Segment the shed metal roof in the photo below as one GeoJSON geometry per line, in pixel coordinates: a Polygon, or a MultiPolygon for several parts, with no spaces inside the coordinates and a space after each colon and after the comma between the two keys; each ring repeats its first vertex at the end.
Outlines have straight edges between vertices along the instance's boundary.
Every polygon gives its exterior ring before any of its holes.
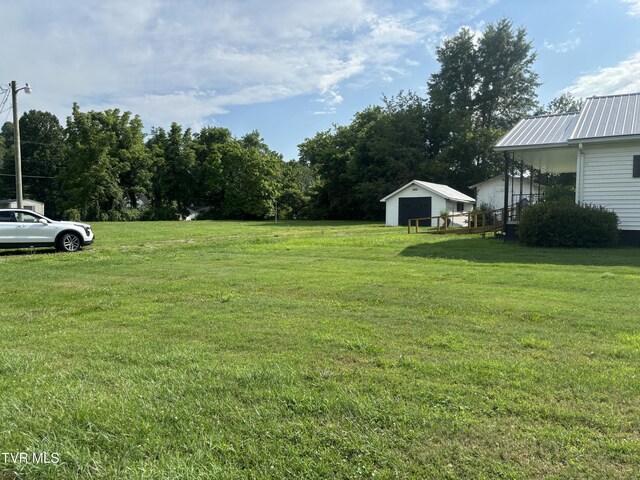
{"type": "Polygon", "coordinates": [[[635,135],[640,135],[640,93],[605,96],[596,96],[588,98],[581,112],[579,120],[573,132],[569,138],[570,141],[586,140],[635,135]]]}
{"type": "Polygon", "coordinates": [[[412,185],[417,185],[429,190],[449,200],[470,203],[474,203],[475,199],[464,194],[446,185],[427,182],[417,180],[413,180],[380,200],[382,202],[386,202],[386,200],[403,190],[412,185]]]}
{"type": "Polygon", "coordinates": [[[526,148],[546,146],[556,146],[565,145],[579,119],[580,113],[575,112],[573,113],[546,115],[523,119],[497,143],[495,150],[508,150],[514,148],[526,148]]]}

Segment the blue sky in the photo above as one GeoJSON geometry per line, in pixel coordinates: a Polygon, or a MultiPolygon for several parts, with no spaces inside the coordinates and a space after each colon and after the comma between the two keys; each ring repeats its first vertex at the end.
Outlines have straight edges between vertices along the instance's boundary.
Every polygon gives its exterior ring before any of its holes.
{"type": "MultiPolygon", "coordinates": [[[[640,0],[430,0],[426,1],[344,0],[303,1],[295,0],[86,0],[35,0],[3,4],[0,50],[3,60],[4,84],[12,80],[33,85],[33,95],[20,95],[19,110],[37,109],[53,112],[64,125],[75,100],[83,110],[117,108],[139,114],[146,127],[168,127],[172,121],[197,129],[206,125],[227,127],[238,137],[257,128],[270,147],[288,159],[297,158],[297,144],[334,124],[347,124],[356,112],[404,89],[424,94],[427,77],[439,68],[434,56],[435,47],[447,36],[454,35],[463,25],[480,32],[485,25],[505,17],[526,28],[538,57],[535,67],[540,76],[539,100],[546,103],[566,90],[579,97],[640,91],[640,0]]],[[[1,121],[10,120],[9,112],[2,113],[1,121]]]]}

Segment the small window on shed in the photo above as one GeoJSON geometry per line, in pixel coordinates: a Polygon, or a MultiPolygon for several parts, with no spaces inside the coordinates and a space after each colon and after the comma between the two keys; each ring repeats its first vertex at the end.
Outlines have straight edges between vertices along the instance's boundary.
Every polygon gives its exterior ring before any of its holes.
{"type": "Polygon", "coordinates": [[[640,178],[640,155],[634,155],[633,160],[633,177],[636,178],[640,178]]]}
{"type": "Polygon", "coordinates": [[[457,202],[456,211],[458,212],[460,212],[464,211],[464,203],[462,202],[457,202]]]}

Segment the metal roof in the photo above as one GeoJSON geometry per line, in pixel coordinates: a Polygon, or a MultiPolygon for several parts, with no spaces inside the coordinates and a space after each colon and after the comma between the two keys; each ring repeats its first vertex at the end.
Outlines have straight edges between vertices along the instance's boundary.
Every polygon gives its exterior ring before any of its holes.
{"type": "Polygon", "coordinates": [[[417,185],[429,190],[449,200],[470,203],[474,203],[476,200],[446,185],[427,182],[417,180],[413,180],[392,193],[381,199],[380,201],[384,203],[388,199],[411,185],[417,185]]]}
{"type": "Polygon", "coordinates": [[[545,146],[554,146],[565,145],[579,119],[580,113],[576,112],[572,113],[546,115],[523,119],[500,140],[495,147],[496,150],[509,150],[515,148],[527,148],[545,146]]]}
{"type": "Polygon", "coordinates": [[[500,151],[522,149],[532,149],[544,147],[565,147],[584,141],[610,140],[621,137],[640,136],[640,93],[606,96],[596,96],[587,98],[581,112],[563,114],[547,115],[523,119],[496,144],[495,150],[500,151]]]}
{"type": "Polygon", "coordinates": [[[640,135],[640,93],[594,97],[587,98],[577,125],[568,140],[572,141],[598,139],[609,137],[614,137],[634,135],[640,135]]]}

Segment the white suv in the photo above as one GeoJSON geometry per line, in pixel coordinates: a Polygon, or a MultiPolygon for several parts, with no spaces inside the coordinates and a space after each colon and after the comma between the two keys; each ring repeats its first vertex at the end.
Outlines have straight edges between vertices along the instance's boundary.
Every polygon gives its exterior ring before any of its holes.
{"type": "Polygon", "coordinates": [[[94,235],[89,225],[75,222],[55,221],[29,210],[19,209],[0,209],[0,248],[55,247],[59,251],[74,252],[84,246],[92,244],[94,240],[94,235]]]}

